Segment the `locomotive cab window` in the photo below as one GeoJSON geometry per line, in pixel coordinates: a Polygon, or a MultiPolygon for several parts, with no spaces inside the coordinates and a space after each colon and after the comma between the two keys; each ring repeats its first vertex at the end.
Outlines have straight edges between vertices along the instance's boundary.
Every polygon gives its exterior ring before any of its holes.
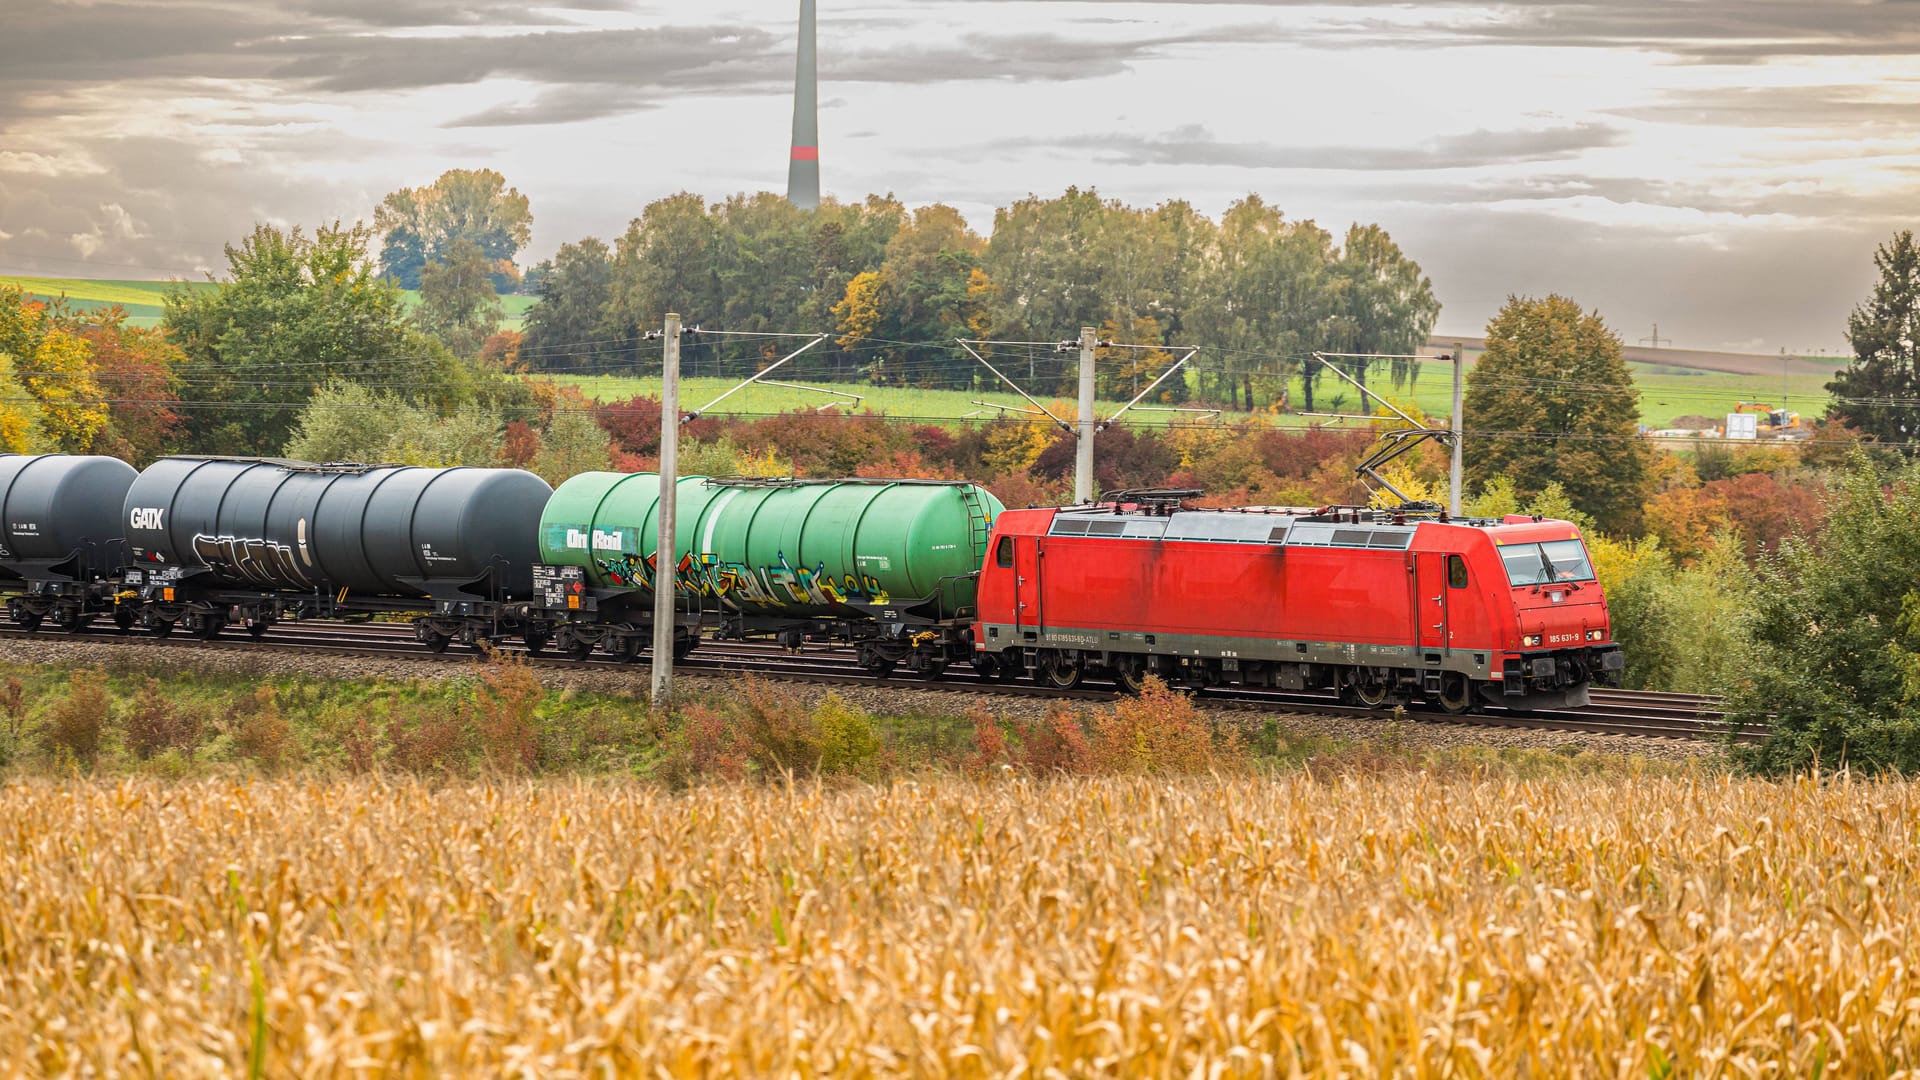
{"type": "Polygon", "coordinates": [[[1525,586],[1595,580],[1591,565],[1581,542],[1570,539],[1536,544],[1509,545],[1500,550],[1511,583],[1515,586],[1525,586]]]}
{"type": "Polygon", "coordinates": [[[1004,568],[1010,568],[1014,565],[1013,546],[1013,539],[1008,536],[1003,536],[997,541],[995,556],[996,566],[1004,568]]]}
{"type": "Polygon", "coordinates": [[[1468,570],[1464,559],[1460,554],[1448,555],[1447,564],[1448,583],[1450,587],[1456,589],[1464,589],[1468,587],[1468,570]]]}

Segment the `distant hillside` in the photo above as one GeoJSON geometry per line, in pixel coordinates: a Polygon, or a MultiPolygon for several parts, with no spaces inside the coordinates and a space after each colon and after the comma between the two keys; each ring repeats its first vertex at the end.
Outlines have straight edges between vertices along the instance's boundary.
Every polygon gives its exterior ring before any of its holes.
{"type": "MultiPolygon", "coordinates": [[[[216,285],[202,281],[193,282],[136,280],[108,280],[0,275],[0,284],[16,286],[49,301],[64,298],[69,307],[78,311],[86,311],[117,304],[126,309],[131,324],[138,326],[155,326],[161,318],[163,297],[171,291],[183,287],[194,290],[214,289],[216,285]]],[[[510,295],[501,298],[506,315],[504,326],[520,330],[525,313],[534,305],[535,297],[510,295]]],[[[418,292],[406,291],[408,304],[417,303],[418,292]]]]}

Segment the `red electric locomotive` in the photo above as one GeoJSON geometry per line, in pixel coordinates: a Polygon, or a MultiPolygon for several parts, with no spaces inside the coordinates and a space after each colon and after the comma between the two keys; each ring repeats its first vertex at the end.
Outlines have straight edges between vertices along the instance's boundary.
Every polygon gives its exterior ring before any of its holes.
{"type": "Polygon", "coordinates": [[[1582,706],[1592,683],[1616,684],[1625,659],[1611,637],[1607,608],[1578,529],[1568,522],[1515,515],[1501,520],[1443,519],[1441,515],[1350,508],[1186,510],[1174,499],[1144,499],[1091,506],[1003,511],[997,518],[979,584],[975,666],[988,675],[1010,679],[1028,671],[1041,683],[1070,689],[1085,675],[1106,675],[1132,690],[1150,673],[1175,683],[1336,690],[1350,703],[1377,708],[1423,699],[1455,714],[1484,705],[1531,710],[1582,706]]]}

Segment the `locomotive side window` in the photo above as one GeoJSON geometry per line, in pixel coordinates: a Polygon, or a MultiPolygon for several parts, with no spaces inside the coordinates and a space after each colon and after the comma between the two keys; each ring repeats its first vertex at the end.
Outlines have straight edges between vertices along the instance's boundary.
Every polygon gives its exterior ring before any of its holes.
{"type": "Polygon", "coordinates": [[[1456,554],[1448,556],[1448,580],[1450,588],[1459,589],[1464,589],[1468,587],[1468,575],[1467,568],[1464,558],[1456,554]]]}
{"type": "Polygon", "coordinates": [[[996,546],[995,560],[998,567],[1010,568],[1014,565],[1013,548],[1013,539],[1008,536],[1001,536],[996,546]]]}

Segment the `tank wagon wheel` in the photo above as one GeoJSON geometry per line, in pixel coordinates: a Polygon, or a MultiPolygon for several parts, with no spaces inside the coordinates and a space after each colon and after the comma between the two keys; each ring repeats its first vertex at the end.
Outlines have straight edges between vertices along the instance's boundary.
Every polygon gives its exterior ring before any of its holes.
{"type": "Polygon", "coordinates": [[[941,679],[948,665],[945,661],[928,661],[918,672],[920,678],[927,682],[933,682],[941,679]]]}
{"type": "Polygon", "coordinates": [[[1450,715],[1461,715],[1470,711],[1473,703],[1471,682],[1463,673],[1450,672],[1443,675],[1440,693],[1436,700],[1442,711],[1450,715]]]}
{"type": "Polygon", "coordinates": [[[1113,663],[1113,670],[1115,681],[1125,693],[1137,695],[1144,689],[1147,674],[1144,663],[1136,659],[1120,658],[1113,663]]]}
{"type": "Polygon", "coordinates": [[[429,628],[421,642],[431,651],[437,653],[444,653],[452,642],[452,636],[429,628]]]}
{"type": "Polygon", "coordinates": [[[156,639],[164,639],[172,634],[176,625],[174,621],[163,619],[156,619],[148,625],[148,632],[156,639]]]}
{"type": "Polygon", "coordinates": [[[674,660],[684,659],[696,649],[699,643],[699,638],[690,637],[676,639],[672,648],[674,660]]]}
{"type": "Polygon", "coordinates": [[[863,666],[878,679],[886,679],[897,666],[897,661],[879,656],[874,656],[867,660],[863,666]]]}
{"type": "Polygon", "coordinates": [[[621,663],[630,663],[637,659],[643,649],[643,640],[637,635],[631,635],[620,639],[614,654],[621,663]]]}
{"type": "Polygon", "coordinates": [[[71,609],[62,609],[55,616],[57,625],[61,631],[70,634],[78,634],[84,632],[91,620],[82,616],[79,611],[71,609]]]}
{"type": "Polygon", "coordinates": [[[130,631],[136,623],[136,613],[132,608],[116,607],[112,617],[115,624],[121,631],[130,631]]]}
{"type": "Polygon", "coordinates": [[[246,628],[248,633],[253,639],[258,640],[264,637],[270,628],[270,624],[263,622],[254,622],[248,624],[246,628]]]}
{"type": "Polygon", "coordinates": [[[591,654],[595,644],[592,640],[575,636],[569,638],[563,650],[567,657],[575,661],[586,661],[591,654]]]}
{"type": "Polygon", "coordinates": [[[551,641],[551,635],[537,631],[529,631],[524,634],[523,639],[527,651],[530,656],[537,657],[543,653],[551,641]]]}
{"type": "Polygon", "coordinates": [[[192,628],[193,634],[202,640],[214,640],[220,635],[225,626],[225,620],[216,616],[202,619],[192,628]]]}
{"type": "Polygon", "coordinates": [[[1055,689],[1070,690],[1079,686],[1082,680],[1083,668],[1079,657],[1062,650],[1048,650],[1042,654],[1040,665],[1040,677],[1044,684],[1055,689]]]}
{"type": "Polygon", "coordinates": [[[33,632],[38,630],[42,624],[44,616],[38,613],[23,610],[19,614],[16,621],[26,632],[33,632]]]}
{"type": "Polygon", "coordinates": [[[1352,669],[1347,676],[1348,681],[1342,690],[1342,697],[1350,703],[1369,709],[1383,708],[1388,702],[1391,692],[1390,684],[1379,678],[1371,668],[1352,669]]]}

